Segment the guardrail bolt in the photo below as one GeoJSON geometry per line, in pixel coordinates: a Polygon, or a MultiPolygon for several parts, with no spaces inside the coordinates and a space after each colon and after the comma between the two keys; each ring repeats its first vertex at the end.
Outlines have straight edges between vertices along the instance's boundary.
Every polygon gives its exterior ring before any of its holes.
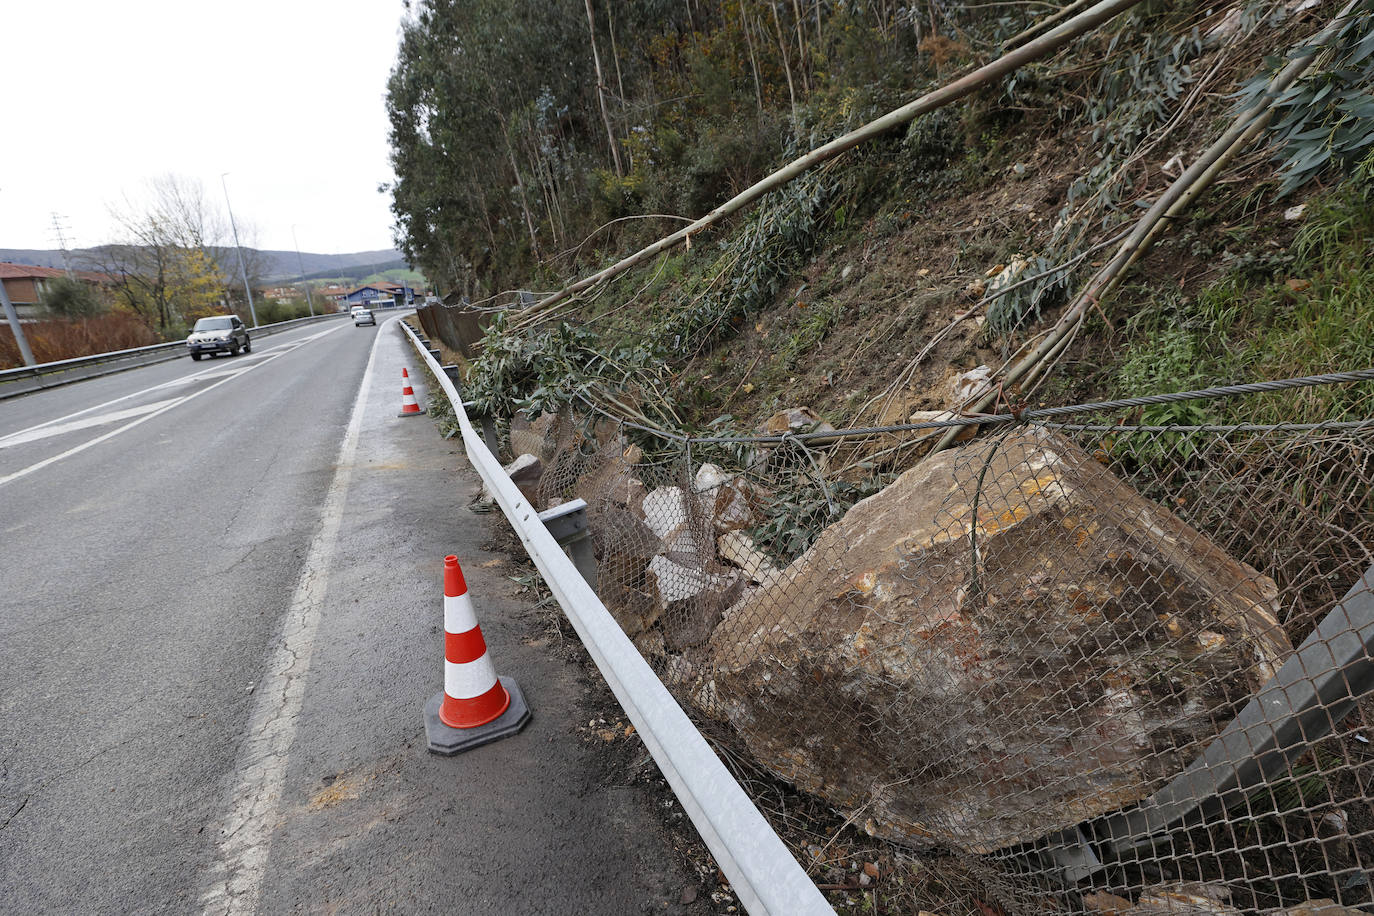
{"type": "Polygon", "coordinates": [[[586,513],[587,503],[579,498],[559,505],[539,514],[539,518],[560,546],[566,549],[574,565],[590,587],[595,590],[597,586],[597,568],[592,540],[586,513]]]}

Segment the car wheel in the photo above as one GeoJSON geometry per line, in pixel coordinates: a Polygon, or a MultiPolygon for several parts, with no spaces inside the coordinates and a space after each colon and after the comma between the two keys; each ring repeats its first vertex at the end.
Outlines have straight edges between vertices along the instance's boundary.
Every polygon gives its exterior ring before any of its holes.
{"type": "Polygon", "coordinates": [[[243,348],[243,352],[246,354],[251,353],[251,338],[245,337],[243,348]]]}
{"type": "Polygon", "coordinates": [[[202,357],[202,353],[190,353],[191,357],[193,361],[200,361],[202,357]]]}
{"type": "Polygon", "coordinates": [[[231,344],[228,352],[230,356],[237,356],[241,350],[239,346],[236,342],[231,344]]]}

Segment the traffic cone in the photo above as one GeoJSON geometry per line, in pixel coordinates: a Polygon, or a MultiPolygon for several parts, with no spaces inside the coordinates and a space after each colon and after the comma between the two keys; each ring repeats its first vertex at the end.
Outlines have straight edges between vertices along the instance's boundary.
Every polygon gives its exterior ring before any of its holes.
{"type": "Polygon", "coordinates": [[[424,714],[429,750],[450,755],[517,733],[529,720],[530,712],[518,685],[510,678],[497,676],[476,618],[473,604],[456,557],[451,555],[444,559],[445,676],[443,689],[425,704],[424,714]]]}
{"type": "Polygon", "coordinates": [[[403,368],[402,409],[398,416],[403,417],[419,415],[424,413],[423,409],[419,407],[409,380],[407,368],[403,368]]]}

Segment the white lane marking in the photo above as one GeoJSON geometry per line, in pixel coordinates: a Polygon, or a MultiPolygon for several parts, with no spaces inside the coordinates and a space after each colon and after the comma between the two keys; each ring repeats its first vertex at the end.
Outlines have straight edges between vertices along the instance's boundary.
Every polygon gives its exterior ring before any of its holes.
{"type": "Polygon", "coordinates": [[[80,430],[133,418],[161,409],[180,399],[174,398],[73,420],[59,425],[51,425],[22,431],[0,438],[0,449],[80,430]]]}
{"type": "Polygon", "coordinates": [[[202,912],[217,914],[254,913],[257,905],[278,816],[289,754],[296,733],[314,641],[327,588],[327,574],[332,563],[381,336],[377,334],[336,462],[336,472],[324,500],[319,527],[312,541],[266,670],[256,685],[256,698],[227,801],[228,812],[220,827],[217,861],[203,877],[202,912]]]}
{"type": "Polygon", "coordinates": [[[126,424],[93,439],[5,476],[0,476],[0,486],[4,485],[79,453],[144,423],[191,400],[207,393],[290,352],[295,347],[289,347],[269,357],[246,367],[230,376],[185,396],[165,402],[166,406],[137,418],[126,424]]]}
{"type": "MultiPolygon", "coordinates": [[[[227,370],[207,369],[160,383],[36,425],[9,435],[16,435],[71,420],[89,413],[103,409],[133,398],[165,389],[220,376],[228,372],[237,373],[253,367],[251,365],[227,370]]],[[[245,360],[254,360],[254,365],[268,358],[274,358],[307,342],[342,329],[342,326],[312,334],[299,340],[283,342],[254,354],[243,354],[236,361],[237,366],[245,360]]]]}

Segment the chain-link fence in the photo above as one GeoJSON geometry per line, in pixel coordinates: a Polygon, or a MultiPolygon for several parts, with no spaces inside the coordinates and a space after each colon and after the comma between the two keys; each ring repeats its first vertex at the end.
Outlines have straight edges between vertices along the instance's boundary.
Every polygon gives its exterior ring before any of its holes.
{"type": "MultiPolygon", "coordinates": [[[[1142,402],[834,434],[805,409],[780,414],[773,433],[750,439],[685,439],[593,414],[511,421],[508,440],[521,465],[514,478],[541,509],[578,496],[587,502],[603,601],[686,707],[723,724],[761,767],[825,802],[872,836],[956,857],[979,884],[978,898],[1010,912],[1236,912],[1292,909],[1317,901],[1374,909],[1374,726],[1364,694],[1374,680],[1374,515],[1374,373],[1355,373],[1362,381],[1305,385],[1302,392],[1339,390],[1340,419],[1305,425],[1156,426],[1133,423],[1142,402]],[[922,455],[951,430],[957,441],[944,451],[922,455]]],[[[1244,415],[1262,399],[1293,396],[1286,382],[1229,390],[1229,415],[1244,415]]]]}

